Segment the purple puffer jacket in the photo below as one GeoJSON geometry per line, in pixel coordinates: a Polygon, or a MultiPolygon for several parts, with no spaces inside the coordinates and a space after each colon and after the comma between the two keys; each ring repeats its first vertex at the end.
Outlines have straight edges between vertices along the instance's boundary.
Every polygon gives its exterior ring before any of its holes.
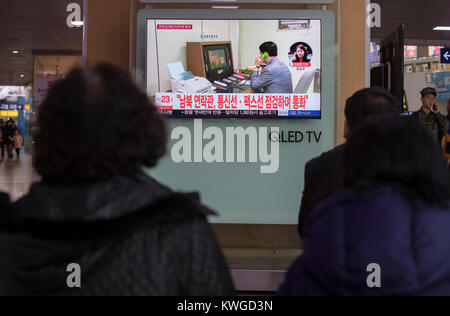
{"type": "Polygon", "coordinates": [[[440,209],[428,205],[420,200],[407,198],[400,190],[388,187],[380,187],[354,193],[350,192],[333,196],[321,203],[311,217],[304,239],[304,255],[296,260],[288,272],[285,282],[280,288],[279,295],[307,296],[328,295],[334,296],[353,295],[450,295],[450,210],[440,209]],[[368,268],[370,264],[378,264],[380,274],[372,274],[378,270],[372,268],[368,268]],[[369,287],[376,279],[380,282],[381,287],[369,287]]]}

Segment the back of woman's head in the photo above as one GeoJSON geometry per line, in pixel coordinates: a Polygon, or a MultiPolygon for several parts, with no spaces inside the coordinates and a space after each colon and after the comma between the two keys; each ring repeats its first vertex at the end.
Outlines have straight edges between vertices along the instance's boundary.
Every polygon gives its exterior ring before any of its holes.
{"type": "Polygon", "coordinates": [[[133,174],[143,166],[154,166],[165,152],[167,139],[165,122],[146,94],[137,87],[129,74],[110,64],[100,64],[92,69],[75,68],[65,79],[58,82],[51,88],[47,97],[38,111],[36,141],[36,168],[46,181],[60,183],[98,180],[117,173],[126,174],[133,174]]]}
{"type": "Polygon", "coordinates": [[[347,187],[352,188],[375,185],[390,185],[402,187],[431,204],[447,208],[450,195],[448,171],[440,149],[435,143],[423,125],[413,119],[391,115],[374,118],[364,124],[351,135],[346,146],[345,161],[345,183],[347,187]]]}

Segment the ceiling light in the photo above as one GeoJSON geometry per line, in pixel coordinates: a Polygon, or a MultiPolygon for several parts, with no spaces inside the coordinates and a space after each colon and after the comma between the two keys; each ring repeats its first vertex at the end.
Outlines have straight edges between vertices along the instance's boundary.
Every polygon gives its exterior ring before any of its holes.
{"type": "Polygon", "coordinates": [[[71,24],[75,26],[83,26],[84,25],[84,21],[72,21],[71,24]]]}
{"type": "Polygon", "coordinates": [[[20,74],[20,77],[23,78],[26,76],[24,74],[20,74]]]}
{"type": "Polygon", "coordinates": [[[13,50],[13,54],[19,54],[19,51],[15,50],[13,50]]]}
{"type": "Polygon", "coordinates": [[[438,26],[433,29],[436,31],[450,31],[450,26],[438,26]]]}
{"type": "Polygon", "coordinates": [[[212,6],[213,9],[239,9],[239,6],[212,6]]]}

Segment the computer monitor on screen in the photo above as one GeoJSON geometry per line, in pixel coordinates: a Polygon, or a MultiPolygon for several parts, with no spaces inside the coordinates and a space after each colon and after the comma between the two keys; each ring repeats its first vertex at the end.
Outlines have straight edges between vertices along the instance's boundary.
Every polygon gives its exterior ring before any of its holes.
{"type": "Polygon", "coordinates": [[[231,42],[187,42],[187,48],[188,70],[192,72],[194,75],[207,78],[211,82],[229,77],[234,74],[234,68],[232,56],[232,49],[231,42]]]}
{"type": "Polygon", "coordinates": [[[203,52],[205,60],[205,64],[206,78],[211,81],[216,80],[222,79],[231,76],[233,73],[233,66],[231,48],[231,44],[223,44],[219,45],[203,46],[203,52]]]}

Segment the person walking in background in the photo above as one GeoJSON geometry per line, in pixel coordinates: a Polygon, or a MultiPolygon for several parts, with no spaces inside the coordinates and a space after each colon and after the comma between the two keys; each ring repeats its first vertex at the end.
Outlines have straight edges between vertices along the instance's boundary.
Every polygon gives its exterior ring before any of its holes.
{"type": "Polygon", "coordinates": [[[22,147],[23,139],[23,138],[19,130],[17,129],[16,128],[13,139],[14,143],[14,147],[16,152],[16,159],[20,159],[20,152],[22,147]]]}
{"type": "Polygon", "coordinates": [[[428,131],[417,120],[397,116],[381,117],[372,120],[352,133],[345,148],[344,159],[345,174],[344,181],[347,191],[335,195],[325,200],[317,206],[304,233],[304,254],[292,265],[280,290],[279,295],[305,296],[376,295],[388,296],[419,295],[450,295],[450,211],[449,206],[450,186],[445,164],[440,150],[431,139],[428,131]]]}
{"type": "Polygon", "coordinates": [[[7,124],[8,126],[8,121],[6,122],[2,122],[1,135],[2,140],[1,143],[1,160],[6,159],[3,157],[7,156],[4,154],[7,152],[7,148],[9,141],[8,135],[8,131],[7,124]]]}
{"type": "Polygon", "coordinates": [[[153,167],[165,153],[167,140],[166,123],[145,92],[140,90],[128,73],[110,64],[100,64],[92,69],[76,68],[64,79],[53,85],[38,112],[35,157],[35,168],[42,177],[42,181],[33,185],[27,195],[11,206],[10,211],[0,213],[0,295],[59,295],[88,296],[92,295],[163,296],[229,296],[235,293],[227,264],[207,218],[215,213],[200,202],[199,194],[176,193],[159,183],[143,171],[143,167],[153,167]],[[74,263],[81,268],[78,286],[68,287],[66,270],[74,263]],[[82,119],[78,113],[86,114],[82,119]]]}
{"type": "Polygon", "coordinates": [[[429,87],[421,91],[421,96],[422,105],[421,109],[413,114],[413,116],[426,126],[430,134],[435,142],[440,145],[443,137],[448,130],[449,126],[449,121],[445,116],[441,114],[439,109],[436,104],[436,100],[437,94],[436,89],[429,87]]]}
{"type": "MultiPolygon", "coordinates": [[[[308,162],[305,167],[305,177],[303,194],[299,214],[298,233],[303,238],[303,232],[308,223],[309,218],[317,204],[326,198],[344,189],[344,179],[343,156],[345,144],[337,147],[308,162]]],[[[344,137],[347,138],[366,120],[382,114],[391,113],[400,114],[401,105],[399,100],[387,91],[380,88],[367,88],[357,92],[347,100],[345,108],[345,114],[346,120],[345,124],[344,137]]]]}

